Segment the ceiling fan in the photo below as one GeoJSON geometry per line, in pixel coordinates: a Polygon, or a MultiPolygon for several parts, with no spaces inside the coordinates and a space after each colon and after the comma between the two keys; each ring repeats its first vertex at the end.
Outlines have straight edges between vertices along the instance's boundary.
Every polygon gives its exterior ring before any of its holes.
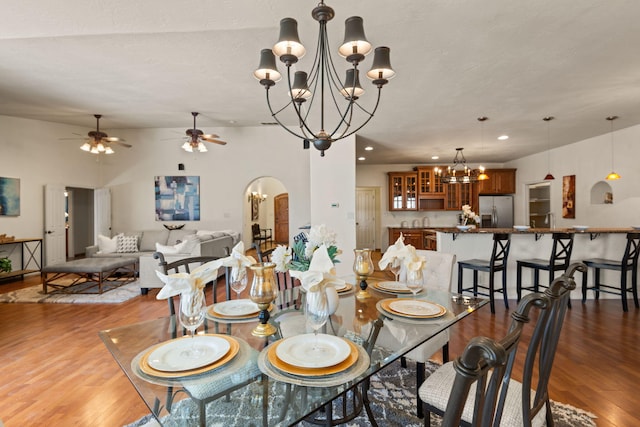
{"type": "Polygon", "coordinates": [[[193,128],[185,131],[187,138],[181,148],[188,152],[192,152],[196,151],[201,152],[207,152],[208,150],[203,142],[208,142],[222,145],[226,145],[226,142],[219,140],[219,136],[214,134],[204,134],[201,130],[196,128],[196,117],[200,114],[197,112],[192,112],[193,120],[193,128]]]}
{"type": "MultiPolygon", "coordinates": [[[[99,129],[99,121],[102,116],[103,115],[95,114],[96,122],[96,130],[88,132],[88,137],[80,148],[85,151],[95,154],[105,153],[106,154],[113,154],[114,152],[110,145],[112,142],[128,148],[133,147],[129,144],[124,143],[124,140],[117,137],[110,137],[99,129]]],[[[62,138],[65,139],[72,139],[70,138],[62,138]]]]}

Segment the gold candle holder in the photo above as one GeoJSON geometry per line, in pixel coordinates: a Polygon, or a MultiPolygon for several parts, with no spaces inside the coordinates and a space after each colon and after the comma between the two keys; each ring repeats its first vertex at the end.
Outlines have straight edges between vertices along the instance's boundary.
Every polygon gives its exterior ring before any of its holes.
{"type": "Polygon", "coordinates": [[[353,270],[360,283],[360,291],[356,294],[356,298],[361,299],[365,299],[371,297],[367,290],[368,285],[366,280],[374,271],[374,266],[371,257],[371,249],[354,249],[355,259],[354,258],[353,270]]]}
{"type": "Polygon", "coordinates": [[[249,267],[253,272],[253,278],[250,290],[250,299],[257,304],[260,310],[259,318],[260,322],[252,331],[252,335],[260,337],[266,337],[274,334],[278,331],[273,325],[268,323],[270,315],[269,310],[270,305],[276,298],[278,290],[274,273],[275,263],[257,263],[250,266],[249,267]]]}

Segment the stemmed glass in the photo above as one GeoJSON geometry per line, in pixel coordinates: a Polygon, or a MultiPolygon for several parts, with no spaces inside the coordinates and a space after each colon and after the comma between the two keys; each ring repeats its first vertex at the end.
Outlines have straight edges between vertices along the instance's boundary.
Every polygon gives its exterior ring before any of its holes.
{"type": "Polygon", "coordinates": [[[231,270],[230,285],[231,289],[237,293],[237,299],[240,299],[240,294],[247,286],[247,277],[246,270],[243,266],[242,268],[235,268],[231,270]]]}
{"type": "Polygon", "coordinates": [[[402,263],[402,262],[401,258],[395,257],[389,265],[390,271],[394,274],[395,278],[395,282],[399,282],[398,277],[401,269],[402,263]]]}
{"type": "Polygon", "coordinates": [[[313,329],[315,338],[313,350],[319,352],[323,351],[323,348],[318,345],[318,330],[327,322],[329,315],[329,306],[325,290],[322,288],[315,291],[309,291],[306,293],[305,316],[307,325],[313,329]]]}
{"type": "Polygon", "coordinates": [[[415,299],[418,292],[423,289],[423,276],[422,269],[414,270],[408,269],[407,274],[406,282],[406,286],[410,289],[415,299]]]}
{"type": "MultiPolygon", "coordinates": [[[[179,317],[181,325],[188,330],[192,340],[195,336],[195,332],[200,325],[204,322],[206,305],[204,290],[196,290],[189,292],[185,292],[180,295],[180,308],[179,317]]],[[[198,348],[193,341],[190,348],[184,350],[180,355],[190,358],[199,358],[203,353],[202,349],[198,348]]]]}

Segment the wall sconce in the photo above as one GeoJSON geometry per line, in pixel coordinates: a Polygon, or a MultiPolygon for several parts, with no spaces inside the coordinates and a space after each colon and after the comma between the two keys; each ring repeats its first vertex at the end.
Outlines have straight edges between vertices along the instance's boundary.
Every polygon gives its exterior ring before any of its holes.
{"type": "Polygon", "coordinates": [[[254,200],[260,203],[266,200],[268,196],[266,195],[268,194],[258,194],[260,193],[253,191],[248,197],[248,202],[253,202],[254,200]]]}

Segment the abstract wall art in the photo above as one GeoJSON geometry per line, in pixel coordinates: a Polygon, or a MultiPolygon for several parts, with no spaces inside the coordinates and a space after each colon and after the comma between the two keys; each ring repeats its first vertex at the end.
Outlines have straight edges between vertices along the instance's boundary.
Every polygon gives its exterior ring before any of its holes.
{"type": "Polygon", "coordinates": [[[0,177],[0,216],[20,216],[20,179],[14,178],[0,177]]]}
{"type": "Polygon", "coordinates": [[[155,213],[156,221],[200,221],[200,176],[155,176],[155,213]]]}

